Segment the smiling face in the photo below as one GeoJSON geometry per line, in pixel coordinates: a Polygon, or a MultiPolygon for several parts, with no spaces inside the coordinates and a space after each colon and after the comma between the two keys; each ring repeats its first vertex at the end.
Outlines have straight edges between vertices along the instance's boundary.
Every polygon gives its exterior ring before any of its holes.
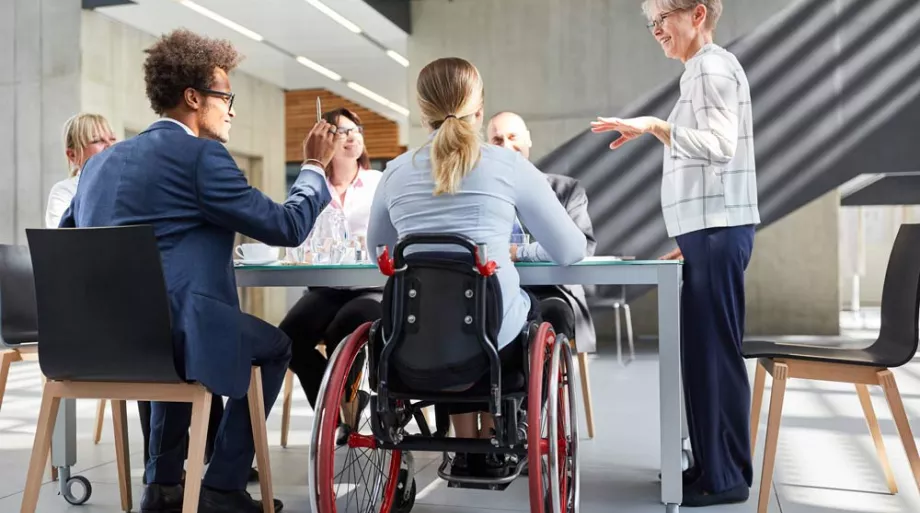
{"type": "Polygon", "coordinates": [[[199,137],[211,139],[225,143],[229,142],[231,125],[235,112],[231,105],[229,96],[231,89],[228,75],[223,69],[215,68],[213,79],[210,89],[215,92],[226,93],[226,95],[212,94],[204,94],[203,106],[199,113],[199,137]]]}
{"type": "Polygon", "coordinates": [[[347,117],[343,116],[339,116],[335,124],[339,132],[344,132],[347,134],[343,147],[336,153],[335,157],[348,161],[357,161],[364,151],[364,141],[361,129],[356,123],[347,117]]]}
{"type": "Polygon", "coordinates": [[[487,131],[487,136],[490,143],[496,145],[518,152],[528,159],[532,143],[530,134],[523,119],[516,114],[507,112],[496,115],[490,122],[487,131]]]}
{"type": "Polygon", "coordinates": [[[703,4],[697,4],[688,8],[682,8],[661,10],[659,4],[651,5],[648,12],[651,32],[662,48],[666,57],[680,60],[685,62],[695,54],[702,45],[701,41],[707,38],[708,29],[706,27],[707,9],[703,4]]]}

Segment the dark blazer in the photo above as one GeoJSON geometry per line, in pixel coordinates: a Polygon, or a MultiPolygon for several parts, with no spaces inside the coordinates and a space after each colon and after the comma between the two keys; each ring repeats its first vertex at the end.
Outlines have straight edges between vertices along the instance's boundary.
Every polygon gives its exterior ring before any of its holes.
{"type": "Polygon", "coordinates": [[[222,143],[190,136],[178,123],[160,120],[136,137],[126,140],[91,158],[82,170],[76,195],[61,222],[61,227],[94,227],[148,224],[154,226],[171,307],[173,338],[180,372],[184,370],[186,379],[200,382],[218,395],[240,398],[246,394],[249,381],[252,351],[241,330],[242,313],[239,306],[232,259],[235,232],[274,246],[294,247],[305,240],[316,218],[331,199],[324,178],[318,171],[302,171],[284,204],[278,204],[250,185],[222,143]]]}
{"type": "MultiPolygon", "coordinates": [[[[566,209],[569,215],[585,236],[587,241],[586,256],[593,256],[597,245],[593,232],[593,226],[588,211],[588,199],[585,190],[576,179],[566,176],[546,173],[545,176],[560,202],[566,209]]],[[[575,314],[575,340],[578,352],[593,352],[596,348],[596,336],[595,329],[586,298],[584,288],[580,285],[561,285],[554,287],[562,298],[567,301],[575,314]]]]}

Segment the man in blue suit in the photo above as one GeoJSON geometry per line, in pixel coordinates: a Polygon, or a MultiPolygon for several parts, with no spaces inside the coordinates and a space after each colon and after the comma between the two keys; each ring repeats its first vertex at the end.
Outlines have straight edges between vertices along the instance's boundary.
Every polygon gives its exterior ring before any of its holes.
{"type": "MultiPolygon", "coordinates": [[[[225,147],[235,112],[228,74],[241,59],[229,42],[204,38],[182,29],[162,37],[148,51],[144,67],[147,95],[154,111],[162,117],[141,134],[97,155],[85,165],[74,201],[61,222],[61,227],[89,227],[149,224],[155,230],[169,296],[178,364],[188,380],[201,382],[215,394],[229,397],[201,493],[199,512],[262,512],[262,504],[252,499],[245,490],[254,451],[246,396],[252,364],[261,366],[266,413],[273,405],[282,385],[290,357],[290,339],[278,329],[240,311],[232,261],[234,237],[237,232],[273,246],[295,247],[305,240],[317,217],[330,200],[323,169],[342,142],[332,126],[322,122],[314,127],[304,144],[305,163],[285,202],[280,205],[250,186],[225,147]]],[[[182,507],[182,472],[191,408],[187,403],[152,403],[150,457],[146,470],[148,484],[140,507],[143,513],[179,512],[182,507]]]]}

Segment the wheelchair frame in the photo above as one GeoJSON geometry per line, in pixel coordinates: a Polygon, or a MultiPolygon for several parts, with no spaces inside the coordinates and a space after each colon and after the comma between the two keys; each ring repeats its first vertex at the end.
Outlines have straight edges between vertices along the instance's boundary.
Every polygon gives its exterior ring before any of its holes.
{"type": "Polygon", "coordinates": [[[382,329],[381,321],[366,323],[339,344],[331,356],[319,392],[310,449],[310,485],[313,510],[318,513],[336,512],[335,479],[335,434],[350,372],[359,354],[365,350],[369,375],[368,382],[372,388],[369,411],[371,434],[350,433],[347,438],[348,448],[388,451],[391,455],[385,487],[382,476],[378,477],[371,493],[372,500],[380,493],[379,513],[407,513],[414,502],[414,464],[410,451],[441,452],[445,453],[437,475],[452,484],[468,487],[502,489],[520,476],[524,467],[530,464],[529,481],[531,512],[539,513],[577,513],[579,504],[578,437],[577,406],[573,384],[574,369],[571,348],[565,335],[556,335],[549,323],[529,324],[523,364],[524,390],[502,393],[501,358],[486,329],[487,280],[494,270],[494,262],[483,262],[484,248],[463,237],[444,235],[415,235],[398,242],[393,260],[383,251],[378,260],[382,271],[392,277],[392,305],[393,333],[382,338],[383,348],[375,348],[377,331],[382,329]],[[495,418],[495,435],[488,439],[447,438],[443,426],[433,435],[421,408],[441,403],[483,402],[484,396],[461,392],[411,393],[392,390],[389,360],[401,341],[405,308],[401,299],[405,291],[404,272],[408,267],[404,257],[405,248],[415,244],[445,244],[461,246],[472,253],[476,266],[474,323],[478,340],[490,363],[488,397],[489,411],[495,418]],[[448,452],[514,454],[520,459],[511,475],[499,478],[452,476],[446,472],[450,462],[448,452]],[[405,429],[414,418],[421,434],[408,434],[405,429]],[[397,491],[402,475],[407,478],[398,496],[397,491]]]}

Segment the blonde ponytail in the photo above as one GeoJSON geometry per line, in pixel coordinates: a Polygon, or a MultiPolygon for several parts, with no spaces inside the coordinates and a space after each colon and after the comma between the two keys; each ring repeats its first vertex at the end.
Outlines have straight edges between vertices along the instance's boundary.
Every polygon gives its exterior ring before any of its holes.
{"type": "Polygon", "coordinates": [[[478,70],[468,61],[457,58],[447,58],[434,61],[420,71],[417,88],[422,117],[436,133],[431,143],[432,176],[435,183],[434,195],[451,194],[458,192],[462,180],[478,163],[481,157],[482,140],[478,128],[474,125],[476,116],[481,110],[483,98],[483,85],[478,70]]]}
{"type": "Polygon", "coordinates": [[[479,132],[467,121],[456,117],[448,117],[442,124],[432,143],[431,155],[432,167],[432,173],[435,184],[434,195],[457,193],[463,178],[478,164],[481,154],[481,141],[479,132]]]}

